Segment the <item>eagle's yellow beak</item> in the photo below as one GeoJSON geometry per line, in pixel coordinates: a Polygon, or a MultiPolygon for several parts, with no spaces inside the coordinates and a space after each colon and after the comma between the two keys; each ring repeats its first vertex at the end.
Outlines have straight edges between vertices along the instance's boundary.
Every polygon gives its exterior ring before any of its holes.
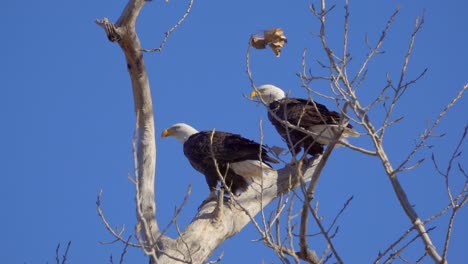
{"type": "Polygon", "coordinates": [[[253,91],[252,91],[250,95],[250,99],[252,100],[259,95],[258,94],[255,90],[253,91]]]}
{"type": "Polygon", "coordinates": [[[166,129],[162,132],[161,137],[163,137],[163,138],[171,135],[171,130],[170,129],[166,129]]]}

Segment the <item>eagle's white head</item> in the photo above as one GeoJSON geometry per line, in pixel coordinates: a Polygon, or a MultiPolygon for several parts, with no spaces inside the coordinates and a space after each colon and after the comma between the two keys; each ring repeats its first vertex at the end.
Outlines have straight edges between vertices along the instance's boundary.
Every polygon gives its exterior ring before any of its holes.
{"type": "Polygon", "coordinates": [[[185,143],[190,136],[194,134],[198,133],[198,131],[189,125],[184,123],[177,123],[166,129],[162,132],[161,137],[165,137],[172,136],[182,143],[185,143]]]}
{"type": "Polygon", "coordinates": [[[260,86],[250,94],[250,98],[252,99],[256,97],[260,97],[263,102],[267,105],[275,101],[285,98],[286,96],[285,92],[283,90],[276,86],[271,84],[266,84],[260,86]]]}

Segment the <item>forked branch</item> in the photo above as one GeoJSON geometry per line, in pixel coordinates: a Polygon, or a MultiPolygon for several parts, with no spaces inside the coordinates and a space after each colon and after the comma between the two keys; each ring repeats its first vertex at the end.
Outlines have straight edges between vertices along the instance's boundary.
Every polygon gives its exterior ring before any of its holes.
{"type": "Polygon", "coordinates": [[[95,22],[104,28],[109,40],[113,42],[117,42],[122,49],[125,55],[127,65],[131,80],[134,99],[134,108],[136,116],[136,136],[137,141],[136,146],[135,173],[137,185],[137,217],[141,231],[140,235],[142,244],[146,251],[151,252],[152,248],[155,243],[154,238],[158,237],[160,232],[156,220],[156,205],[154,199],[154,184],[156,161],[156,147],[154,129],[153,109],[149,82],[143,57],[141,45],[135,29],[136,20],[145,3],[145,0],[130,0],[126,6],[117,22],[113,24],[106,18],[95,22]]]}
{"type": "MultiPolygon", "coordinates": [[[[138,223],[135,234],[146,254],[150,256],[153,263],[203,263],[223,241],[239,232],[252,219],[244,212],[247,211],[253,217],[275,198],[298,186],[300,181],[297,177],[295,168],[286,167],[278,171],[277,175],[264,182],[265,188],[260,196],[257,190],[250,188],[239,197],[237,201],[243,206],[242,211],[237,207],[225,208],[219,224],[212,224],[214,203],[204,204],[191,223],[182,232],[176,224],[179,236],[174,240],[162,234],[156,221],[156,207],[154,199],[154,187],[156,151],[154,132],[153,108],[149,83],[140,42],[135,30],[136,19],[145,2],[144,0],[130,0],[117,23],[113,24],[107,18],[96,22],[105,29],[109,41],[117,42],[124,52],[132,84],[136,118],[136,126],[134,139],[135,173],[137,212],[138,223]]],[[[307,162],[302,173],[304,182],[309,180],[320,158],[307,162]]]]}

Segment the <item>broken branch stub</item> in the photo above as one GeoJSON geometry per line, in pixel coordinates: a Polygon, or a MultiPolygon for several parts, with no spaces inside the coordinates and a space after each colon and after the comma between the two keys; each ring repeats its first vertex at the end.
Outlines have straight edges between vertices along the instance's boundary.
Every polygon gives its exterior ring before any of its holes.
{"type": "Polygon", "coordinates": [[[284,32],[281,28],[275,28],[266,30],[261,33],[253,35],[250,40],[251,46],[257,49],[265,49],[267,45],[271,48],[277,57],[279,57],[281,53],[281,49],[284,47],[287,42],[287,38],[285,37],[284,32]]]}

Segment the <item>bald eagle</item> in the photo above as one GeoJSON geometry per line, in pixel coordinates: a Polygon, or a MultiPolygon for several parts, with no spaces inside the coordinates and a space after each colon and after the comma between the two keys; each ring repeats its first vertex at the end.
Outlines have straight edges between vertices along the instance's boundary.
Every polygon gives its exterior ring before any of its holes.
{"type": "MultiPolygon", "coordinates": [[[[336,136],[340,131],[339,126],[340,118],[340,114],[334,111],[328,110],[326,106],[313,101],[309,99],[292,98],[286,97],[285,92],[279,88],[271,84],[267,84],[259,87],[251,93],[250,98],[260,97],[270,111],[268,111],[268,118],[281,136],[286,142],[292,153],[296,154],[302,150],[306,153],[313,156],[323,153],[323,146],[329,144],[336,136]],[[290,125],[299,127],[310,132],[309,134],[303,132],[288,125],[285,121],[289,122],[290,125]]],[[[352,129],[352,125],[348,123],[343,123],[344,129],[339,141],[346,142],[346,137],[350,136],[355,137],[359,136],[359,133],[352,129]]]]}
{"type": "Polygon", "coordinates": [[[183,150],[192,167],[204,175],[210,191],[210,197],[214,197],[217,185],[221,182],[219,174],[224,177],[224,181],[233,194],[237,196],[244,192],[253,181],[264,174],[274,171],[269,163],[279,163],[277,160],[269,156],[265,148],[258,143],[236,134],[218,131],[198,131],[189,125],[182,123],[177,123],[162,132],[162,137],[173,136],[183,144],[183,150]],[[213,156],[216,160],[219,172],[216,167],[213,156]]]}

